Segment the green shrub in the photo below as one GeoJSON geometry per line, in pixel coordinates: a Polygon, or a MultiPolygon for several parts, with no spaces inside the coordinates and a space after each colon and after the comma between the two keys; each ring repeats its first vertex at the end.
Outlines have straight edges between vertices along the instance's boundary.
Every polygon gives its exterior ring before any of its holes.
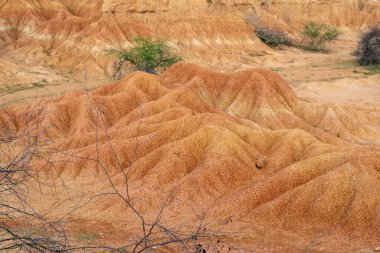
{"type": "Polygon", "coordinates": [[[114,71],[113,76],[119,79],[123,71],[123,69],[127,64],[134,71],[143,71],[149,73],[157,73],[158,71],[165,70],[172,65],[177,62],[182,60],[182,57],[179,56],[172,53],[170,47],[166,45],[165,41],[159,40],[153,40],[145,38],[140,37],[133,39],[134,46],[126,50],[112,49],[106,50],[107,54],[112,55],[116,55],[118,58],[118,60],[114,67],[114,71]]]}
{"type": "Polygon", "coordinates": [[[306,40],[308,48],[314,51],[319,51],[325,49],[325,45],[327,41],[331,41],[337,39],[337,38],[340,34],[340,32],[334,27],[329,26],[325,24],[321,24],[313,22],[309,22],[309,23],[304,25],[303,30],[301,36],[306,40]]]}

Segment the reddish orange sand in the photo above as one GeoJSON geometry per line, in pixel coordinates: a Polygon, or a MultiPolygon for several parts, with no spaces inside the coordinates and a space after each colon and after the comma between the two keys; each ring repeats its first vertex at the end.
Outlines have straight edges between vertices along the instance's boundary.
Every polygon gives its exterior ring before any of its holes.
{"type": "MultiPolygon", "coordinates": [[[[130,74],[122,81],[108,85],[89,93],[70,93],[64,96],[40,100],[30,104],[14,106],[6,109],[7,113],[23,115],[28,111],[42,111],[38,124],[43,137],[45,151],[40,153],[54,162],[48,165],[43,161],[34,161],[33,166],[42,172],[41,176],[50,185],[30,186],[30,200],[37,210],[49,211],[49,215],[59,215],[92,196],[112,191],[104,171],[105,167],[115,187],[125,194],[123,171],[129,172],[131,195],[139,209],[148,217],[153,217],[164,200],[169,201],[162,220],[174,227],[193,222],[197,213],[205,212],[208,229],[231,232],[230,242],[245,252],[300,252],[305,248],[310,252],[352,252],[358,249],[379,246],[380,238],[380,134],[377,130],[379,119],[352,106],[302,102],[278,74],[262,69],[253,69],[231,74],[217,73],[192,64],[177,63],[161,76],[157,76],[138,72],[130,74]],[[90,159],[100,159],[104,168],[90,159]]],[[[132,221],[126,207],[115,198],[106,196],[97,199],[75,212],[72,217],[75,228],[100,235],[103,240],[119,244],[127,237],[132,221]]],[[[1,121],[5,121],[8,115],[3,110],[0,114],[1,121]]],[[[13,124],[23,125],[20,119],[13,124]]]]}

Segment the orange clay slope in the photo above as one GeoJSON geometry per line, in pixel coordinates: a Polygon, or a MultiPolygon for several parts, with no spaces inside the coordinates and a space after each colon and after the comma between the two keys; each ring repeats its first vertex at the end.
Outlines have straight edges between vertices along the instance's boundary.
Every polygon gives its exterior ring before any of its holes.
{"type": "Polygon", "coordinates": [[[279,54],[270,49],[258,39],[253,28],[245,20],[252,20],[251,24],[283,29],[296,36],[302,29],[302,25],[310,21],[315,21],[338,26],[342,31],[357,30],[379,23],[380,5],[378,1],[368,0],[308,0],[279,0],[273,1],[261,0],[146,0],[3,0],[0,3],[0,57],[29,64],[50,66],[63,71],[68,74],[83,78],[83,72],[88,72],[92,78],[103,78],[111,74],[115,58],[106,55],[104,50],[112,48],[126,49],[132,45],[132,39],[137,36],[160,38],[168,41],[168,45],[187,60],[224,71],[249,68],[253,64],[262,64],[263,60],[261,56],[266,53],[277,58],[279,54]]]}
{"type": "MultiPolygon", "coordinates": [[[[226,229],[238,229],[242,233],[248,228],[241,225],[272,227],[304,235],[316,235],[323,231],[332,231],[338,235],[333,241],[339,245],[349,244],[355,238],[365,245],[372,245],[380,240],[378,229],[380,225],[380,137],[374,122],[378,121],[354,108],[324,104],[302,102],[277,74],[259,68],[230,74],[217,73],[188,63],[177,63],[160,76],[138,72],[130,74],[122,81],[108,85],[90,93],[71,93],[61,97],[38,100],[32,104],[11,107],[0,113],[2,122],[15,113],[21,116],[33,111],[41,111],[37,128],[44,140],[40,142],[44,149],[40,156],[49,156],[50,164],[43,160],[33,160],[33,166],[42,172],[50,187],[30,186],[31,198],[37,210],[54,209],[58,214],[93,195],[109,192],[111,188],[108,176],[121,192],[125,191],[123,172],[128,171],[130,178],[130,193],[139,209],[148,216],[156,213],[163,201],[168,200],[164,218],[173,225],[190,220],[194,210],[204,210],[212,228],[226,223],[226,229]]],[[[84,225],[86,221],[111,223],[114,229],[127,227],[126,208],[114,198],[105,196],[96,200],[73,215],[84,225]]],[[[13,125],[22,125],[21,120],[16,120],[13,125]]]]}

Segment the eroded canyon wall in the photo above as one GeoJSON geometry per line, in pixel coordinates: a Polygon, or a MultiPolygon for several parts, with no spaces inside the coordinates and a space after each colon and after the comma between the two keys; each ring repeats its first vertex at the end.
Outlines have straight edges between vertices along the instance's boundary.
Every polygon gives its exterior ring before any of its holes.
{"type": "Polygon", "coordinates": [[[146,36],[162,38],[170,41],[170,45],[181,53],[187,61],[199,63],[223,70],[225,64],[232,70],[244,61],[243,52],[257,52],[269,49],[259,41],[252,28],[245,22],[246,16],[253,15],[266,24],[273,24],[296,34],[303,22],[313,20],[330,23],[348,29],[357,29],[377,23],[380,15],[380,5],[378,1],[351,0],[343,1],[312,0],[308,1],[304,0],[186,0],[128,1],[122,0],[50,0],[28,1],[24,0],[12,1],[5,0],[0,3],[0,27],[1,55],[9,54],[31,63],[40,63],[58,67],[74,73],[86,66],[93,75],[103,75],[110,71],[112,60],[104,55],[104,49],[112,47],[121,48],[129,46],[131,38],[138,36],[146,36]]]}

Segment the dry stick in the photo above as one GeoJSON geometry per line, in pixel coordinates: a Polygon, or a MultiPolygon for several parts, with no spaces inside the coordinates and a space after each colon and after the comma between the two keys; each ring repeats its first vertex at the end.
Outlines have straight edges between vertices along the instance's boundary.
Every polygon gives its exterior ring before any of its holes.
{"type": "MultiPolygon", "coordinates": [[[[128,180],[129,180],[128,174],[131,170],[140,144],[138,137],[140,133],[140,130],[144,116],[144,112],[141,103],[139,107],[141,114],[140,119],[137,128],[136,139],[136,143],[135,148],[126,173],[123,169],[113,146],[109,139],[107,128],[104,130],[107,138],[107,142],[110,147],[112,152],[115,157],[120,170],[123,174],[125,178],[125,184],[127,195],[125,199],[117,189],[112,180],[112,179],[105,166],[101,163],[99,153],[99,148],[96,144],[97,156],[97,160],[105,173],[113,189],[133,211],[140,218],[142,226],[144,236],[136,244],[132,252],[140,252],[146,250],[152,249],[153,245],[149,245],[149,237],[153,232],[154,228],[158,226],[163,229],[163,225],[159,225],[165,205],[165,202],[163,203],[153,224],[147,224],[144,218],[137,210],[132,204],[130,195],[129,186],[128,180]],[[143,243],[146,245],[142,250],[138,251],[136,250],[143,243]],[[148,225],[151,227],[147,233],[146,231],[146,226],[148,225]]],[[[99,125],[99,115],[104,116],[104,114],[99,106],[95,101],[91,100],[89,96],[88,97],[91,103],[95,104],[97,114],[96,127],[96,140],[98,143],[99,125]]],[[[182,240],[177,237],[175,241],[171,240],[160,244],[163,245],[170,244],[176,242],[182,242],[182,240]]],[[[164,233],[170,232],[169,234],[173,235],[175,233],[171,231],[165,227],[164,233]]],[[[103,116],[102,117],[104,126],[106,123],[103,116]]],[[[203,225],[203,219],[200,223],[200,227],[203,225]]],[[[190,238],[197,238],[193,234],[190,238]]],[[[199,234],[200,229],[198,229],[196,234],[199,234]]]]}
{"type": "MultiPolygon", "coordinates": [[[[149,233],[144,233],[143,243],[144,241],[145,243],[143,249],[139,251],[151,249],[153,244],[149,244],[149,237],[152,233],[154,228],[159,222],[160,221],[164,204],[163,204],[158,216],[157,217],[156,221],[152,224],[146,224],[144,219],[139,212],[135,209],[137,216],[138,214],[142,218],[143,226],[144,229],[146,225],[151,225],[151,229],[147,232],[149,233]]],[[[97,156],[95,160],[100,164],[102,168],[109,177],[110,183],[112,183],[113,187],[115,190],[115,192],[118,196],[124,198],[113,183],[113,181],[105,166],[101,161],[100,156],[99,145],[98,147],[99,141],[99,125],[98,121],[96,125],[97,137],[97,156]]],[[[186,239],[180,239],[176,238],[176,240],[168,240],[159,244],[155,243],[154,245],[163,245],[170,244],[176,242],[180,243],[186,239]]],[[[127,204],[134,208],[131,202],[131,198],[128,194],[128,199],[124,199],[124,201],[127,201],[127,204]]],[[[134,153],[134,157],[137,155],[137,150],[139,146],[139,144],[138,140],[137,140],[134,153]]],[[[132,167],[134,159],[135,158],[133,158],[130,163],[130,168],[132,167]]],[[[99,118],[99,110],[97,113],[97,118],[99,118]]],[[[126,179],[128,179],[127,173],[126,175],[126,179]]],[[[65,237],[65,241],[67,241],[67,237],[65,237]]],[[[138,127],[138,133],[139,131],[140,127],[138,127]]],[[[194,239],[194,236],[190,237],[194,239]]],[[[139,126],[140,124],[141,126],[141,120],[140,122],[139,126]]],[[[85,159],[89,159],[88,157],[85,159]]],[[[27,247],[31,247],[30,245],[27,247]]],[[[128,190],[129,192],[129,187],[128,190]]]]}
{"type": "MultiPolygon", "coordinates": [[[[27,202],[25,196],[20,196],[21,189],[14,189],[12,187],[6,191],[12,195],[16,194],[20,201],[23,209],[12,209],[26,219],[30,225],[34,223],[34,217],[41,222],[45,230],[45,235],[48,235],[49,231],[53,231],[62,235],[63,239],[62,243],[49,237],[35,238],[32,232],[29,236],[21,236],[14,232],[4,223],[5,228],[2,230],[12,237],[8,240],[15,243],[12,245],[4,245],[0,250],[17,249],[25,251],[31,251],[36,250],[40,252],[60,252],[93,249],[115,249],[107,246],[95,247],[70,247],[68,238],[64,230],[65,224],[63,220],[88,204],[98,197],[110,196],[114,195],[123,200],[126,204],[140,220],[143,236],[138,242],[127,246],[134,246],[134,252],[152,251],[153,247],[174,244],[181,244],[185,246],[186,242],[193,241],[195,250],[199,250],[199,246],[196,242],[198,238],[209,237],[209,235],[202,234],[200,229],[203,225],[203,218],[194,233],[182,235],[179,231],[174,231],[160,224],[165,205],[165,201],[162,205],[153,223],[147,223],[143,215],[135,207],[130,196],[129,177],[140,146],[139,136],[144,114],[142,104],[139,105],[141,116],[137,127],[136,140],[136,144],[127,169],[123,169],[116,153],[107,135],[107,141],[115,157],[119,168],[124,175],[125,181],[126,197],[117,188],[108,169],[101,160],[101,155],[99,144],[100,119],[103,119],[104,114],[99,106],[96,104],[96,120],[95,124],[96,138],[96,158],[84,157],[63,152],[55,148],[40,147],[41,143],[40,122],[40,116],[43,110],[37,111],[37,104],[34,104],[24,116],[24,126],[14,128],[15,133],[23,132],[16,137],[5,138],[0,138],[9,144],[25,137],[27,144],[23,151],[18,154],[8,166],[9,169],[18,168],[20,169],[12,172],[13,174],[17,172],[22,172],[25,177],[19,182],[5,174],[11,185],[22,183],[25,180],[35,179],[40,185],[42,183],[27,170],[31,169],[29,165],[32,159],[36,158],[47,161],[45,165],[54,166],[54,161],[51,161],[51,156],[47,158],[40,155],[38,150],[48,150],[67,155],[72,158],[77,158],[95,161],[105,173],[114,192],[101,194],[93,196],[83,203],[78,202],[69,212],[54,222],[48,221],[45,217],[38,214],[27,202]],[[157,228],[170,238],[162,237],[160,241],[152,242],[150,237],[157,234],[153,231],[157,228]],[[26,210],[32,210],[30,216],[26,210]],[[37,121],[34,125],[32,121],[37,121]]],[[[90,99],[91,103],[97,103],[87,94],[90,99]]],[[[6,129],[7,124],[3,124],[2,129],[6,129]]],[[[3,170],[4,174],[11,170],[3,170]]],[[[17,122],[16,116],[13,122],[17,122]]]]}
{"type": "Polygon", "coordinates": [[[119,192],[114,184],[110,175],[105,167],[102,163],[99,158],[98,137],[98,121],[99,113],[101,113],[101,110],[99,110],[99,107],[96,107],[97,116],[96,129],[96,141],[97,159],[106,175],[113,189],[116,193],[137,216],[140,220],[143,232],[143,238],[134,246],[133,252],[135,252],[140,244],[144,241],[145,247],[148,247],[149,241],[148,243],[148,238],[146,230],[146,223],[144,218],[137,210],[132,204],[130,195],[129,191],[128,174],[132,168],[134,158],[136,157],[139,146],[138,135],[139,137],[140,128],[144,115],[140,104],[141,117],[137,128],[136,139],[136,143],[134,151],[131,162],[129,164],[129,168],[127,173],[124,173],[124,170],[122,170],[125,177],[126,197],[125,197],[119,192]]]}
{"type": "MultiPolygon", "coordinates": [[[[21,127],[16,124],[18,120],[15,115],[10,115],[10,112],[6,113],[8,116],[3,125],[0,134],[7,136],[0,138],[0,145],[11,145],[10,152],[17,146],[26,144],[22,150],[15,154],[13,158],[9,160],[7,165],[2,165],[3,169],[0,173],[2,176],[1,181],[7,180],[4,184],[10,186],[5,188],[3,183],[2,185],[3,190],[0,194],[0,199],[2,199],[2,209],[6,208],[5,213],[3,211],[1,215],[10,221],[15,221],[15,218],[21,217],[31,225],[36,221],[42,222],[42,226],[46,229],[45,236],[50,230],[61,232],[58,224],[50,222],[40,215],[28,204],[21,188],[22,184],[26,183],[31,179],[36,180],[29,165],[36,156],[40,144],[39,117],[41,111],[37,110],[34,104],[23,117],[21,115],[22,122],[21,127]],[[19,203],[21,208],[14,207],[4,203],[4,197],[8,198],[9,196],[13,196],[19,203]],[[9,121],[15,122],[14,128],[7,127],[9,121]],[[34,121],[38,122],[31,127],[30,126],[34,121]]],[[[13,248],[17,248],[27,252],[35,250],[42,252],[56,252],[57,248],[61,248],[62,244],[48,236],[44,238],[36,237],[32,234],[26,236],[22,236],[15,232],[3,221],[0,231],[11,237],[1,243],[0,250],[5,250],[13,248]]],[[[2,148],[2,152],[6,151],[2,148]]]]}

